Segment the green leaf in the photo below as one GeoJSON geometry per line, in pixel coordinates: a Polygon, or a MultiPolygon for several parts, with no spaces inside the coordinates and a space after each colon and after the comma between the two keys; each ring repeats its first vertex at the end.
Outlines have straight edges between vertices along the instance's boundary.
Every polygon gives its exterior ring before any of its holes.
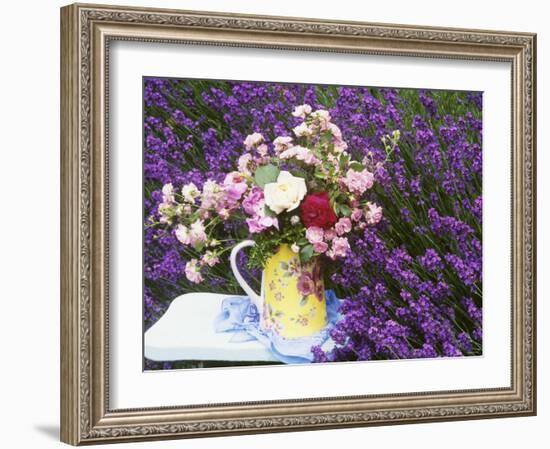
{"type": "Polygon", "coordinates": [[[199,241],[194,245],[194,249],[199,252],[200,252],[204,249],[205,243],[206,242],[199,241]]]}
{"type": "Polygon", "coordinates": [[[312,257],[314,252],[313,246],[311,244],[304,246],[300,251],[300,258],[301,262],[305,262],[309,261],[312,257]]]}
{"type": "Polygon", "coordinates": [[[350,207],[344,204],[337,204],[337,207],[341,215],[348,216],[350,216],[352,212],[352,211],[350,207]]]}
{"type": "Polygon", "coordinates": [[[356,161],[354,161],[350,163],[349,167],[355,171],[360,172],[364,170],[364,166],[360,163],[356,161]]]}
{"type": "Polygon", "coordinates": [[[337,198],[340,194],[340,191],[338,190],[333,190],[329,192],[329,201],[334,207],[334,204],[337,198]]]}
{"type": "Polygon", "coordinates": [[[279,168],[271,164],[261,166],[257,168],[254,178],[257,184],[263,189],[265,185],[276,181],[280,171],[279,168]]]}
{"type": "Polygon", "coordinates": [[[306,305],[308,301],[308,297],[307,296],[303,296],[299,303],[299,307],[300,306],[302,307],[306,305]]]}
{"type": "Polygon", "coordinates": [[[339,159],[339,164],[340,170],[345,170],[346,167],[350,159],[348,155],[346,155],[342,154],[339,159]]]}

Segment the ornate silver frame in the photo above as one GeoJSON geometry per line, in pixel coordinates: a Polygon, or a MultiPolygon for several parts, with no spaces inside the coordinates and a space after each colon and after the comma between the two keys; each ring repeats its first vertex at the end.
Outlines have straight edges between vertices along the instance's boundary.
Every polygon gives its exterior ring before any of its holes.
{"type": "Polygon", "coordinates": [[[536,411],[536,318],[535,314],[536,262],[536,170],[535,149],[536,35],[527,33],[456,29],[260,16],[76,4],[61,8],[61,412],[61,440],[74,445],[79,444],[301,430],[511,416],[534,415],[536,411]],[[512,225],[512,376],[510,388],[354,397],[316,398],[186,407],[112,411],[109,407],[108,362],[108,307],[107,175],[107,106],[106,87],[109,43],[115,39],[164,42],[194,42],[223,45],[424,57],[509,61],[512,66],[512,225]]]}

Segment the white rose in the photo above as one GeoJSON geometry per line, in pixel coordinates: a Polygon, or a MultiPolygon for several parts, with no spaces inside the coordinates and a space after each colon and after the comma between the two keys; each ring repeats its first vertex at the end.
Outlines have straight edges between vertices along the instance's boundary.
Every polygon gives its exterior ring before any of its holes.
{"type": "Polygon", "coordinates": [[[281,171],[277,179],[277,182],[265,184],[264,190],[265,204],[273,211],[278,214],[284,211],[291,211],[297,208],[307,192],[305,181],[303,178],[293,176],[292,174],[287,171],[281,171]]]}

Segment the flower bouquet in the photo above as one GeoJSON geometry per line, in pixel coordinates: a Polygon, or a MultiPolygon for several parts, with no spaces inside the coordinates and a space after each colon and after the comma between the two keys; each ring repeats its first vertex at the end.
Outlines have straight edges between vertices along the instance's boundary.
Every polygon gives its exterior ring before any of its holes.
{"type": "MultiPolygon", "coordinates": [[[[201,283],[224,254],[230,251],[233,271],[239,283],[257,306],[261,315],[261,326],[288,338],[311,335],[326,326],[326,308],[321,263],[322,258],[336,260],[345,257],[350,248],[348,235],[376,224],[382,219],[382,207],[369,200],[369,191],[375,183],[375,173],[383,162],[375,163],[368,155],[360,161],[351,158],[339,127],[332,122],[328,110],[314,110],[306,104],[295,107],[292,115],[304,120],[294,128],[291,135],[280,135],[269,141],[260,133],[251,133],[243,142],[244,152],[238,159],[236,170],[224,174],[222,183],[209,178],[200,191],[192,181],[176,191],[170,182],[162,187],[162,203],[158,206],[159,222],[154,224],[170,227],[181,244],[192,248],[197,255],[186,263],[185,275],[192,283],[201,283]],[[261,295],[257,295],[239,274],[234,261],[237,251],[250,245],[249,266],[264,269],[261,295]],[[249,240],[238,244],[232,239],[223,241],[213,237],[228,220],[242,224],[248,229],[249,240]]],[[[397,145],[400,135],[398,130],[382,139],[387,161],[397,145]]]]}

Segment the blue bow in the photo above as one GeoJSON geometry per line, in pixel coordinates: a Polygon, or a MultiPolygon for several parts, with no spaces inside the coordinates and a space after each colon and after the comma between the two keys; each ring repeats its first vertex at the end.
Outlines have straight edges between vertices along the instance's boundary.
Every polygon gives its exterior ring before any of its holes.
{"type": "Polygon", "coordinates": [[[312,346],[322,346],[329,338],[329,332],[340,317],[338,311],[340,306],[340,302],[332,290],[325,290],[327,317],[328,325],[317,333],[310,336],[292,339],[286,339],[271,331],[264,331],[259,329],[259,314],[256,307],[248,297],[227,297],[222,302],[222,309],[220,313],[214,320],[215,332],[233,332],[229,342],[242,342],[256,339],[270,350],[277,359],[284,363],[292,364],[309,363],[313,362],[313,355],[311,351],[312,346]]]}

